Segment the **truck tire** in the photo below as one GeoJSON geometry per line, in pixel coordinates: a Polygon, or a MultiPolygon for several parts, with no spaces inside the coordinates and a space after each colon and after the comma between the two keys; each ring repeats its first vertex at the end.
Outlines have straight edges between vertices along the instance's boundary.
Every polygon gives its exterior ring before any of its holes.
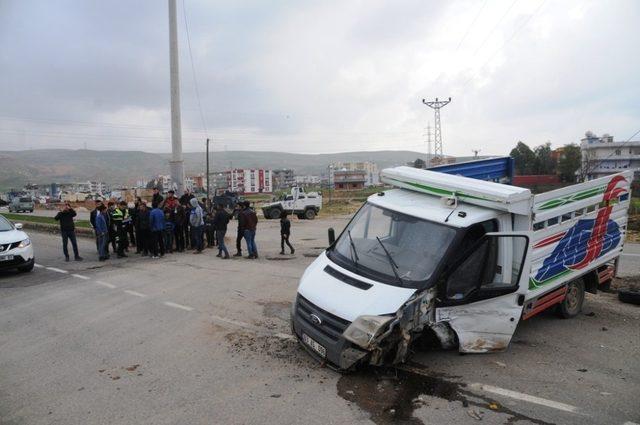
{"type": "Polygon", "coordinates": [[[556,312],[561,318],[568,319],[577,316],[581,311],[585,296],[584,283],[581,278],[567,283],[567,292],[565,298],[557,307],[556,312]]]}
{"type": "Polygon", "coordinates": [[[313,209],[310,208],[306,210],[304,214],[305,218],[309,220],[313,220],[316,216],[316,211],[313,209]]]}
{"type": "Polygon", "coordinates": [[[637,305],[640,305],[640,291],[630,288],[625,289],[620,289],[618,292],[618,297],[621,302],[637,305]]]}
{"type": "Polygon", "coordinates": [[[282,211],[280,209],[276,208],[273,208],[268,211],[269,218],[272,219],[279,219],[281,216],[282,211]]]}

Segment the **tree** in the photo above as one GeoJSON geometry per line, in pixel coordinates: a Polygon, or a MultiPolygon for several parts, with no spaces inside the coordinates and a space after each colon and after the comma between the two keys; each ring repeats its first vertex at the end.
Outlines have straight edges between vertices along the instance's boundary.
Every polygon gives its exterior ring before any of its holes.
{"type": "Polygon", "coordinates": [[[417,158],[414,162],[413,164],[414,168],[418,168],[422,169],[426,168],[426,162],[422,159],[421,158],[417,158]]]}
{"type": "Polygon", "coordinates": [[[538,146],[534,149],[535,159],[534,166],[534,170],[533,174],[540,175],[547,175],[556,173],[556,161],[552,155],[551,145],[548,141],[548,143],[538,146]]]}
{"type": "Polygon", "coordinates": [[[575,144],[568,144],[563,147],[561,156],[558,162],[558,172],[562,181],[565,182],[572,183],[576,181],[576,173],[581,169],[581,150],[579,146],[575,144]]]}
{"type": "Polygon", "coordinates": [[[510,157],[514,158],[515,164],[516,174],[521,175],[533,174],[534,168],[535,168],[536,156],[532,150],[526,144],[519,140],[516,146],[510,153],[510,157]]]}

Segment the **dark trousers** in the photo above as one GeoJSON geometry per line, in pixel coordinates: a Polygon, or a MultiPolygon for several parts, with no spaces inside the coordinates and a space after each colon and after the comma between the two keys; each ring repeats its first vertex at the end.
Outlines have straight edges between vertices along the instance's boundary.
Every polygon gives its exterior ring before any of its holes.
{"type": "Polygon", "coordinates": [[[96,229],[94,227],[94,233],[96,241],[96,248],[99,255],[100,253],[100,242],[98,237],[98,233],[96,229]]]}
{"type": "Polygon", "coordinates": [[[184,230],[184,226],[182,225],[176,225],[175,229],[174,230],[175,236],[176,250],[179,252],[183,251],[185,248],[184,230]]]}
{"type": "Polygon", "coordinates": [[[256,230],[252,230],[246,229],[244,232],[244,236],[247,246],[247,250],[250,258],[251,257],[257,257],[258,253],[257,250],[257,246],[255,243],[256,230]]]}
{"type": "Polygon", "coordinates": [[[164,233],[164,242],[165,250],[170,253],[174,252],[173,251],[173,244],[174,234],[173,230],[165,230],[164,233]]]}
{"type": "Polygon", "coordinates": [[[116,236],[117,252],[118,256],[124,256],[125,254],[125,249],[127,246],[127,236],[125,231],[122,225],[117,225],[116,230],[116,236]]]}
{"type": "Polygon", "coordinates": [[[190,231],[192,240],[191,241],[191,246],[199,251],[203,251],[203,234],[204,226],[200,226],[196,227],[191,226],[191,227],[190,231]]]}
{"type": "MultiPolygon", "coordinates": [[[[115,229],[113,228],[109,228],[108,235],[110,244],[111,244],[113,252],[117,252],[116,238],[117,234],[115,229]]],[[[108,251],[108,247],[107,245],[107,249],[108,251]]]]}
{"type": "Polygon", "coordinates": [[[190,225],[187,223],[185,223],[183,227],[184,233],[185,248],[187,248],[191,246],[190,229],[190,225]]]}
{"type": "Polygon", "coordinates": [[[136,246],[136,253],[141,253],[143,250],[143,243],[141,235],[141,231],[139,227],[135,225],[135,242],[134,242],[136,246]]]}
{"type": "Polygon", "coordinates": [[[242,252],[241,247],[242,249],[242,240],[244,236],[244,232],[242,229],[238,229],[236,240],[236,245],[237,253],[241,253],[242,252]]]}
{"type": "Polygon", "coordinates": [[[216,238],[218,242],[218,248],[220,256],[223,252],[225,255],[225,257],[229,257],[229,254],[225,244],[224,239],[226,234],[226,230],[216,230],[215,232],[216,234],[216,238]]]}
{"type": "Polygon", "coordinates": [[[75,232],[74,230],[61,230],[61,233],[63,245],[63,252],[66,258],[69,258],[68,246],[68,242],[70,239],[74,254],[74,257],[79,257],[77,242],[75,232]]]}
{"type": "Polygon", "coordinates": [[[214,225],[206,225],[205,227],[206,231],[207,245],[209,247],[213,247],[215,244],[215,236],[216,232],[213,226],[214,225]]]}
{"type": "Polygon", "coordinates": [[[107,258],[108,254],[107,248],[108,240],[108,236],[107,232],[102,234],[97,234],[96,239],[98,247],[99,257],[100,259],[104,259],[107,258]]]}
{"type": "Polygon", "coordinates": [[[152,247],[152,252],[153,256],[158,256],[158,252],[162,256],[164,256],[165,252],[163,237],[163,231],[151,231],[152,247]]]}
{"type": "Polygon", "coordinates": [[[128,234],[128,243],[129,241],[131,246],[135,246],[136,244],[136,239],[134,230],[134,226],[130,223],[126,225],[126,229],[128,234]]]}
{"type": "Polygon", "coordinates": [[[294,249],[289,240],[290,234],[281,234],[281,251],[284,252],[285,243],[288,246],[292,253],[294,252],[294,249]]]}
{"type": "Polygon", "coordinates": [[[140,229],[140,233],[138,241],[139,246],[141,246],[142,253],[147,256],[152,250],[152,244],[151,233],[150,229],[140,229]]]}

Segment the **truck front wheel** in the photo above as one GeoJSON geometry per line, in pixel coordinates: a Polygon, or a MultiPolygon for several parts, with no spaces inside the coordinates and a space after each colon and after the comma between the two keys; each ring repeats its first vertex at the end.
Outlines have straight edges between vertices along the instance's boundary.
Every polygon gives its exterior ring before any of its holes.
{"type": "Polygon", "coordinates": [[[582,280],[578,279],[568,283],[565,299],[559,304],[556,311],[559,316],[566,319],[576,317],[581,311],[585,296],[584,284],[582,280]]]}
{"type": "Polygon", "coordinates": [[[307,209],[304,214],[306,219],[311,220],[312,220],[315,218],[316,214],[315,210],[313,209],[307,209]]]}
{"type": "Polygon", "coordinates": [[[270,210],[268,214],[269,214],[269,218],[274,219],[279,219],[281,215],[281,213],[280,209],[276,208],[274,208],[270,210]]]}

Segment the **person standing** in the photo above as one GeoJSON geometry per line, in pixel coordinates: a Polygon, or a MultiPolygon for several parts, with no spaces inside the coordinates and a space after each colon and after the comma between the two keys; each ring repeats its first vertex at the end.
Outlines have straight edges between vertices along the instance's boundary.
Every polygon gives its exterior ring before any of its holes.
{"type": "Polygon", "coordinates": [[[114,230],[115,228],[115,238],[117,249],[117,258],[126,258],[125,250],[128,242],[124,223],[128,216],[128,212],[126,206],[126,202],[121,201],[116,208],[114,208],[111,214],[114,230]]]}
{"type": "Polygon", "coordinates": [[[96,234],[98,246],[99,254],[99,261],[106,261],[109,257],[107,249],[108,237],[108,228],[106,218],[107,214],[105,205],[101,204],[97,209],[97,213],[95,217],[96,229],[96,234]]]}
{"type": "Polygon", "coordinates": [[[175,228],[175,214],[166,206],[164,210],[165,223],[163,236],[164,238],[163,243],[164,241],[165,251],[168,253],[173,253],[174,230],[175,228]]]}
{"type": "Polygon", "coordinates": [[[99,212],[99,207],[103,204],[101,200],[97,199],[96,201],[95,199],[95,208],[91,211],[90,216],[90,221],[91,225],[94,230],[94,232],[96,239],[96,250],[99,252],[98,240],[96,226],[96,216],[99,212]]]}
{"type": "Polygon", "coordinates": [[[234,257],[242,257],[242,240],[244,237],[244,218],[242,214],[243,204],[239,203],[233,210],[238,212],[236,216],[238,225],[237,229],[236,242],[236,254],[234,254],[234,257]]]}
{"type": "Polygon", "coordinates": [[[202,253],[203,247],[203,238],[204,222],[203,211],[195,197],[190,200],[191,210],[189,220],[191,231],[190,231],[192,239],[192,247],[196,249],[196,253],[195,251],[194,254],[198,254],[202,253]]]}
{"type": "Polygon", "coordinates": [[[182,204],[178,203],[176,207],[175,218],[175,226],[174,230],[176,247],[176,252],[183,252],[185,248],[184,229],[186,225],[186,220],[185,209],[182,204]]]}
{"type": "Polygon", "coordinates": [[[137,240],[136,235],[137,231],[136,224],[136,217],[138,209],[137,208],[137,201],[132,208],[127,205],[128,209],[128,221],[129,222],[125,223],[128,236],[129,246],[136,246],[136,250],[138,253],[136,241],[137,240]]]}
{"type": "Polygon", "coordinates": [[[138,242],[138,246],[141,250],[142,256],[148,256],[152,250],[151,241],[151,227],[150,212],[145,201],[139,204],[138,216],[137,216],[139,232],[138,242]]]}
{"type": "Polygon", "coordinates": [[[224,259],[229,259],[230,257],[229,253],[226,247],[224,239],[227,231],[227,226],[230,219],[229,215],[222,205],[218,204],[215,209],[216,210],[215,215],[213,220],[213,224],[215,229],[216,237],[218,244],[218,251],[217,257],[221,257],[224,259]],[[221,256],[224,252],[224,257],[221,256]]]}
{"type": "Polygon", "coordinates": [[[280,254],[283,255],[285,254],[285,243],[289,248],[292,255],[295,253],[295,248],[291,245],[290,240],[291,223],[288,218],[288,214],[285,210],[281,214],[280,222],[281,242],[281,250],[280,254]]]}
{"type": "Polygon", "coordinates": [[[157,204],[153,203],[152,205],[152,209],[150,213],[150,217],[152,248],[152,258],[158,258],[158,252],[162,258],[165,253],[163,235],[165,224],[164,214],[157,204]]]}
{"type": "Polygon", "coordinates": [[[154,187],[153,190],[152,201],[152,205],[155,204],[159,207],[157,208],[163,208],[164,199],[162,195],[159,192],[159,191],[158,187],[154,187]]]}
{"type": "Polygon", "coordinates": [[[256,234],[258,219],[256,214],[254,210],[250,207],[250,202],[245,200],[244,205],[244,209],[242,210],[242,214],[244,218],[243,226],[244,228],[244,235],[247,245],[247,249],[249,254],[247,258],[252,259],[258,259],[258,255],[257,246],[255,242],[255,238],[256,234]]]}
{"type": "MultiPolygon", "coordinates": [[[[104,217],[107,222],[109,242],[111,245],[113,253],[117,253],[117,243],[116,238],[117,234],[114,220],[113,219],[113,214],[115,210],[115,202],[111,201],[108,202],[107,215],[104,217]]],[[[108,244],[107,247],[108,250],[108,244]]]]}
{"type": "Polygon", "coordinates": [[[178,203],[178,199],[175,197],[175,193],[172,189],[167,192],[167,196],[164,203],[164,209],[166,210],[167,208],[171,210],[171,211],[175,211],[175,209],[178,203]]]}
{"type": "Polygon", "coordinates": [[[56,215],[54,219],[60,223],[60,232],[62,237],[63,247],[63,252],[65,256],[65,261],[69,261],[68,242],[70,239],[74,255],[74,259],[77,261],[82,261],[82,257],[79,255],[75,231],[75,227],[73,218],[76,216],[76,213],[67,201],[64,206],[56,215]]]}

